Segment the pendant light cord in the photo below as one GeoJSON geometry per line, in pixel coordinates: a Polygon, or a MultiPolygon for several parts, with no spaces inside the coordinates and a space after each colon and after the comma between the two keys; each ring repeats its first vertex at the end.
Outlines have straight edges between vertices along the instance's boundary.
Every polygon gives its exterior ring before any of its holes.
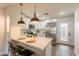
{"type": "Polygon", "coordinates": [[[23,4],[21,3],[20,2],[21,14],[21,21],[22,19],[22,8],[23,4]]]}
{"type": "Polygon", "coordinates": [[[34,17],[36,17],[36,3],[34,3],[34,17]]]}

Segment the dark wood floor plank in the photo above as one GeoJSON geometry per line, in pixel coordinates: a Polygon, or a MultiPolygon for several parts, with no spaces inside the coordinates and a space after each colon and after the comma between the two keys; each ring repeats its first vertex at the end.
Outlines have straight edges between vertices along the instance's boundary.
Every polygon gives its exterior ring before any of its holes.
{"type": "Polygon", "coordinates": [[[75,56],[74,52],[74,48],[70,46],[64,45],[56,45],[58,46],[54,46],[53,49],[53,56],[75,56]]]}

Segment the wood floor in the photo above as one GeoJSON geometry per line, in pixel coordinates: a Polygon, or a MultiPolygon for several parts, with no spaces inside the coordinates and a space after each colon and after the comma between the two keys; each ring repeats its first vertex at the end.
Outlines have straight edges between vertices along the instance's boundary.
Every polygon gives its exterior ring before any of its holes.
{"type": "MultiPolygon", "coordinates": [[[[52,56],[75,56],[74,52],[74,48],[70,46],[64,45],[57,45],[53,47],[52,50],[52,56]]],[[[7,56],[5,54],[2,56],[7,56]]]]}
{"type": "Polygon", "coordinates": [[[70,46],[64,45],[56,45],[58,46],[54,46],[53,49],[53,56],[75,56],[74,52],[74,48],[70,46]]]}

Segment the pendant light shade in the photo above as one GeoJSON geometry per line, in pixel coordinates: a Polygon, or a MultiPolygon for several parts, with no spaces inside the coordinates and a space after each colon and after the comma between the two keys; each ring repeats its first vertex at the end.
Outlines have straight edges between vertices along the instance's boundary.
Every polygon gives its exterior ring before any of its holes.
{"type": "Polygon", "coordinates": [[[37,18],[36,11],[36,4],[34,4],[34,15],[32,19],[31,17],[31,24],[39,23],[39,19],[37,18]]]}
{"type": "Polygon", "coordinates": [[[25,24],[23,20],[22,21],[22,16],[18,22],[18,24],[25,24]]]}
{"type": "Polygon", "coordinates": [[[39,19],[37,17],[33,17],[31,20],[32,25],[34,23],[39,23],[39,19]]]}
{"type": "Polygon", "coordinates": [[[21,3],[20,2],[21,12],[21,16],[19,22],[18,20],[18,24],[25,24],[22,18],[22,8],[23,4],[21,3]]]}

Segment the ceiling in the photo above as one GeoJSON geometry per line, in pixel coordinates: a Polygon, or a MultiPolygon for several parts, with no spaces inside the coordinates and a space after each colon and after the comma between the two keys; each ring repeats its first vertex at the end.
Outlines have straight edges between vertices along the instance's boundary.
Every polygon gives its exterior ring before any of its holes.
{"type": "MultiPolygon", "coordinates": [[[[76,8],[79,7],[79,4],[77,3],[37,3],[36,6],[37,4],[36,8],[37,6],[37,14],[39,18],[42,17],[40,18],[45,19],[47,16],[47,18],[51,18],[60,17],[73,15],[76,8]],[[44,15],[47,14],[49,15],[44,15]]],[[[27,15],[31,17],[33,16],[33,10],[34,12],[33,7],[33,3],[24,3],[23,6],[23,12],[27,15]]],[[[2,8],[6,8],[10,6],[12,7],[16,7],[19,8],[19,4],[14,3],[10,4],[12,3],[3,3],[5,4],[1,3],[3,4],[0,3],[0,7],[2,8]]]]}

